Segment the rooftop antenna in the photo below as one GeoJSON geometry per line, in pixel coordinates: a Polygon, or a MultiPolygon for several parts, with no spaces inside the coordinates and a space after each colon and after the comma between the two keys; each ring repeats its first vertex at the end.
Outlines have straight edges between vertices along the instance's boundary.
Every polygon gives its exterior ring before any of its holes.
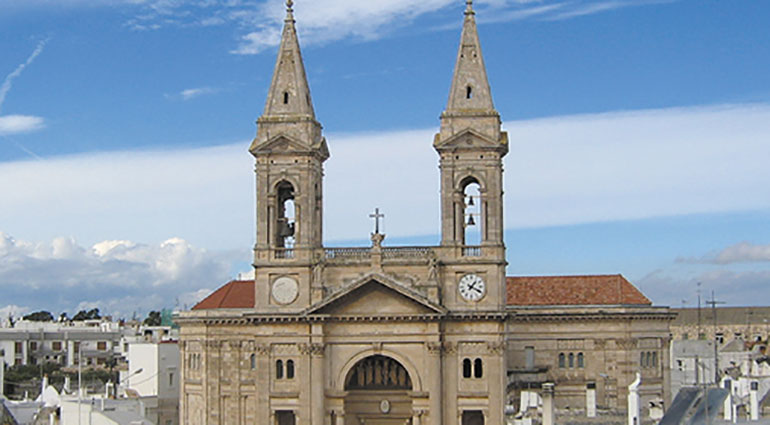
{"type": "Polygon", "coordinates": [[[718,385],[719,379],[719,363],[718,359],[717,338],[716,339],[717,331],[717,315],[716,304],[725,304],[725,302],[716,300],[714,290],[712,290],[712,296],[710,301],[707,301],[707,304],[710,304],[712,309],[714,332],[714,369],[715,367],[714,376],[714,383],[718,385]]]}

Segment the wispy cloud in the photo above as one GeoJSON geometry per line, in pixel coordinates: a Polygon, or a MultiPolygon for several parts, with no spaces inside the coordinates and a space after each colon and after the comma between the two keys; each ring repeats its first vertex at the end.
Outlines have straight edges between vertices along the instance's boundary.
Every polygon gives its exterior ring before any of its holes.
{"type": "Polygon", "coordinates": [[[44,128],[44,119],[36,116],[20,115],[7,115],[5,116],[0,116],[0,136],[10,135],[31,132],[44,128]]]}
{"type": "Polygon", "coordinates": [[[770,263],[770,245],[755,244],[744,241],[739,243],[729,246],[717,252],[708,254],[698,258],[686,257],[679,257],[676,261],[680,263],[701,264],[714,264],[721,265],[743,263],[770,263]]]}
{"type": "Polygon", "coordinates": [[[165,94],[164,97],[170,100],[175,100],[188,101],[202,96],[214,94],[219,92],[220,90],[216,88],[210,87],[196,87],[182,90],[177,93],[169,94],[165,94]]]}
{"type": "Polygon", "coordinates": [[[572,3],[564,10],[544,17],[545,20],[565,20],[605,12],[623,8],[657,4],[671,3],[678,0],[610,0],[608,1],[586,2],[578,2],[572,3]]]}
{"type": "MultiPolygon", "coordinates": [[[[230,26],[236,29],[237,45],[230,51],[235,54],[256,54],[278,44],[285,13],[284,0],[209,0],[194,2],[178,0],[66,0],[63,4],[71,6],[121,5],[135,11],[125,23],[126,27],[139,31],[154,30],[169,26],[194,27],[230,26]]],[[[367,1],[353,0],[297,0],[295,14],[304,45],[321,44],[343,39],[366,40],[378,39],[410,25],[418,18],[441,14],[445,20],[445,11],[452,8],[459,14],[464,6],[456,0],[426,0],[418,2],[409,0],[367,1]]],[[[574,18],[621,8],[673,1],[667,0],[477,0],[476,5],[480,22],[502,22],[526,19],[559,20],[574,18]]],[[[433,28],[456,29],[458,16],[450,23],[436,23],[433,28]]],[[[50,4],[51,0],[29,0],[34,5],[50,4]]]]}
{"type": "Polygon", "coordinates": [[[17,68],[8,75],[6,77],[0,87],[0,112],[2,112],[2,108],[8,93],[12,89],[13,80],[19,77],[27,66],[28,66],[42,53],[44,48],[48,41],[48,39],[40,41],[32,53],[27,59],[26,61],[17,66],[17,68]]]}

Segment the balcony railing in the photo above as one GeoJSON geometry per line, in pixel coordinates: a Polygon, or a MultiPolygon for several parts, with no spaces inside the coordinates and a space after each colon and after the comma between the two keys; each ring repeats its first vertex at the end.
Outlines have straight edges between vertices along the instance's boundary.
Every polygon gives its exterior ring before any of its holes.
{"type": "Polygon", "coordinates": [[[326,248],[325,251],[325,258],[330,259],[344,259],[349,258],[354,259],[367,258],[370,254],[370,248],[326,248]]]}
{"type": "Polygon", "coordinates": [[[477,257],[481,256],[481,247],[479,246],[466,246],[462,248],[462,255],[466,257],[477,257]]]}
{"type": "Polygon", "coordinates": [[[276,249],[274,252],[275,259],[291,259],[295,258],[295,253],[294,249],[288,248],[286,249],[276,249]]]}

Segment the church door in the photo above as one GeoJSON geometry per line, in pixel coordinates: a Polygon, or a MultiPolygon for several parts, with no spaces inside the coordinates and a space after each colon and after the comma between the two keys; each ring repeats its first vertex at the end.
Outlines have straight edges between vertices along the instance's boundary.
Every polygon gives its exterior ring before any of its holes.
{"type": "Polygon", "coordinates": [[[402,425],[411,423],[412,411],[412,401],[409,393],[412,389],[411,379],[405,368],[397,361],[389,357],[380,355],[373,355],[358,362],[347,375],[345,388],[347,392],[345,400],[345,425],[402,425]]]}

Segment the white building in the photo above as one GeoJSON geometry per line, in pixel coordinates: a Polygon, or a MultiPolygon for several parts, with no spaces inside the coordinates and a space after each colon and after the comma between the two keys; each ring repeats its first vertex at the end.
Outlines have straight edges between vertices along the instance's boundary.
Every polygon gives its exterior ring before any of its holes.
{"type": "Polygon", "coordinates": [[[150,413],[149,418],[156,412],[158,419],[157,424],[168,425],[178,424],[180,360],[179,347],[177,341],[146,342],[142,341],[128,343],[128,350],[126,358],[128,362],[128,370],[121,373],[121,383],[130,395],[134,392],[140,397],[157,397],[157,410],[150,413]]]}
{"type": "Polygon", "coordinates": [[[105,321],[51,322],[35,322],[22,320],[16,323],[12,328],[8,327],[0,328],[0,348],[4,353],[4,360],[7,365],[19,365],[38,364],[50,362],[70,367],[78,365],[79,352],[82,357],[84,366],[105,365],[119,350],[119,344],[121,337],[120,326],[116,323],[105,321]]]}

